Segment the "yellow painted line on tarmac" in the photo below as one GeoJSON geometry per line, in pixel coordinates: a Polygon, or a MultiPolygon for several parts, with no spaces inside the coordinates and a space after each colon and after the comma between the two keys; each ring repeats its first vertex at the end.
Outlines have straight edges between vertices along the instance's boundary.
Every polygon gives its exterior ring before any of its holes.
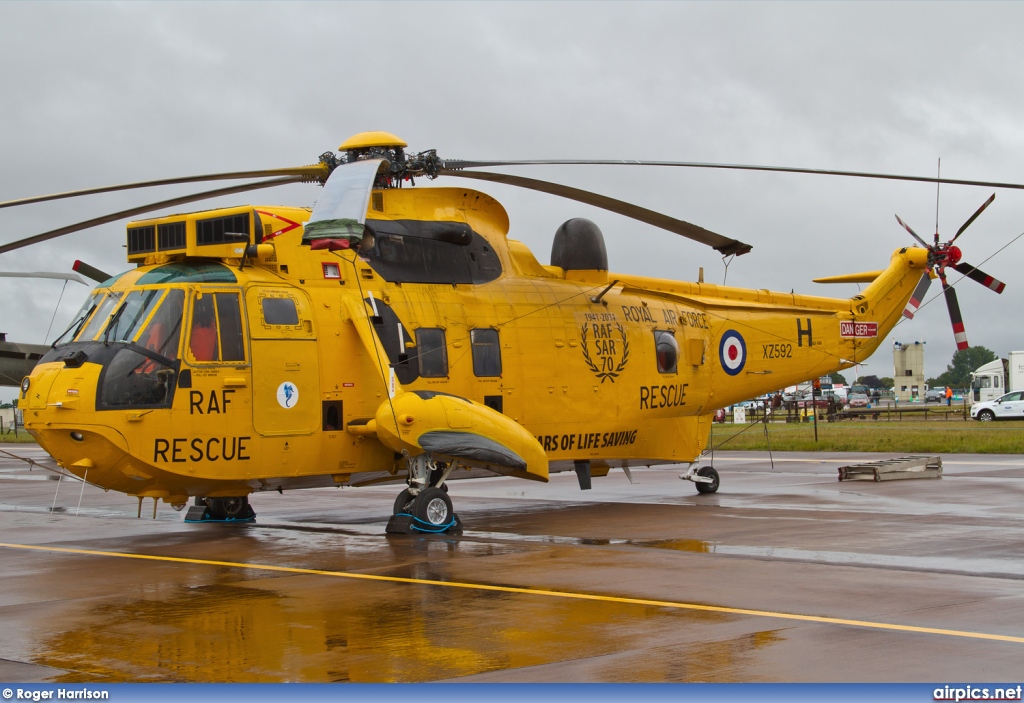
{"type": "Polygon", "coordinates": [[[109,557],[175,563],[180,563],[286,573],[454,588],[483,591],[562,598],[574,600],[648,606],[733,615],[741,615],[873,629],[1018,643],[1024,643],[1024,637],[858,620],[701,604],[519,587],[377,575],[260,564],[141,554],[5,543],[0,543],[0,548],[80,555],[109,557]]]}

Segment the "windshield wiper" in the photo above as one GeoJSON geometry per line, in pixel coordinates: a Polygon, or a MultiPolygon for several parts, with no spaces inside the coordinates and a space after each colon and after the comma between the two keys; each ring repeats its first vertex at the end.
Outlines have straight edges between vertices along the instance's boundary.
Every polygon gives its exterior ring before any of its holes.
{"type": "Polygon", "coordinates": [[[112,315],[104,331],[103,340],[104,345],[107,345],[110,332],[116,325],[119,318],[127,306],[127,303],[121,305],[117,312],[112,315]]]}

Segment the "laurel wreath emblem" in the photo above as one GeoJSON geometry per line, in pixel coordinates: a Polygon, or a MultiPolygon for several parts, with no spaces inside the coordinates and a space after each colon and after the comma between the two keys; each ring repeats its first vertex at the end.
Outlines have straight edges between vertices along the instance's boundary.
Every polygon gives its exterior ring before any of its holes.
{"type": "Polygon", "coordinates": [[[602,383],[606,380],[610,380],[614,383],[615,379],[619,376],[626,366],[629,356],[629,345],[625,331],[623,327],[620,323],[615,323],[620,334],[622,342],[622,356],[614,371],[602,371],[593,361],[589,352],[588,343],[588,325],[584,324],[581,328],[581,348],[585,362],[596,376],[601,379],[602,383]]]}

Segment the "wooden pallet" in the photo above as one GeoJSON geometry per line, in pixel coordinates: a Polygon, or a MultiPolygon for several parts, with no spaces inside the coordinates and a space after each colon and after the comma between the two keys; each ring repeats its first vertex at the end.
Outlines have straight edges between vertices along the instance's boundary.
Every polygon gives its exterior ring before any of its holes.
{"type": "Polygon", "coordinates": [[[937,456],[909,456],[892,459],[868,462],[838,468],[838,480],[871,480],[876,482],[894,480],[925,478],[940,478],[943,472],[941,458],[937,456]]]}

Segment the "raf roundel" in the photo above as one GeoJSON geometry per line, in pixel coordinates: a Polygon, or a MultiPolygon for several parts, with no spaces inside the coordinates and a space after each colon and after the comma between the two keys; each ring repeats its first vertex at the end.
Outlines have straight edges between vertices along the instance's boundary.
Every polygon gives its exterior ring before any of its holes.
{"type": "Polygon", "coordinates": [[[734,330],[728,330],[723,335],[721,339],[719,353],[720,360],[723,370],[728,374],[734,376],[740,373],[744,367],[746,359],[746,347],[744,339],[739,333],[734,330]]]}
{"type": "Polygon", "coordinates": [[[277,401],[284,409],[291,409],[297,404],[299,397],[299,391],[296,385],[290,382],[284,382],[277,388],[277,401]]]}

